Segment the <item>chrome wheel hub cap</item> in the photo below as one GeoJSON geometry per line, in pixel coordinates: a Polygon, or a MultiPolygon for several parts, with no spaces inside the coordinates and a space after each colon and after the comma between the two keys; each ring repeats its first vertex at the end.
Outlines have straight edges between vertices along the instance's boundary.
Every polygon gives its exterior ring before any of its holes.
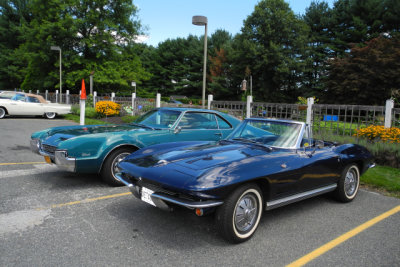
{"type": "Polygon", "coordinates": [[[345,192],[347,196],[351,196],[354,194],[357,187],[357,183],[358,183],[356,176],[355,171],[351,169],[351,170],[348,171],[345,178],[345,192]]]}
{"type": "Polygon", "coordinates": [[[247,194],[240,199],[236,208],[234,218],[235,222],[234,222],[237,229],[242,232],[245,232],[249,230],[253,227],[256,220],[257,210],[257,199],[251,194],[247,194]]]}
{"type": "Polygon", "coordinates": [[[129,155],[131,153],[125,152],[120,154],[113,160],[112,167],[112,174],[114,177],[116,172],[117,173],[121,170],[118,167],[118,163],[122,161],[125,157],[129,155]]]}

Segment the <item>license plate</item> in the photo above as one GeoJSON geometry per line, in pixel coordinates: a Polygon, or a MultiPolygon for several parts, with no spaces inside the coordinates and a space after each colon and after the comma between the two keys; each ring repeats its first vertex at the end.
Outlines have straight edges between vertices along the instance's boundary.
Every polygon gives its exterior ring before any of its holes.
{"type": "Polygon", "coordinates": [[[49,156],[44,156],[44,158],[46,162],[47,163],[52,164],[51,160],[49,156]]]}
{"type": "Polygon", "coordinates": [[[145,187],[142,187],[142,189],[141,200],[145,202],[154,206],[156,206],[154,202],[152,201],[151,196],[151,195],[155,192],[145,187]]]}

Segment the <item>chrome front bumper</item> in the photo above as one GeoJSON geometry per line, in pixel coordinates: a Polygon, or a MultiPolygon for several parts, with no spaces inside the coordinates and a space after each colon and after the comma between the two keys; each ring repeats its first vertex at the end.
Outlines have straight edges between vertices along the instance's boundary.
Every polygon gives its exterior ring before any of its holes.
{"type": "MultiPolygon", "coordinates": [[[[218,206],[223,204],[223,201],[217,200],[193,201],[172,196],[164,193],[158,192],[154,192],[151,196],[152,200],[157,207],[166,210],[170,210],[169,204],[173,204],[185,207],[189,209],[199,209],[210,208],[218,206]]],[[[124,179],[120,173],[117,173],[115,176],[125,185],[127,186],[131,192],[136,198],[141,199],[141,187],[135,185],[124,179]]]]}
{"type": "Polygon", "coordinates": [[[71,172],[74,172],[76,167],[76,159],[71,157],[68,157],[67,151],[63,150],[59,150],[55,151],[55,157],[54,159],[55,163],[60,169],[71,172]]]}
{"type": "Polygon", "coordinates": [[[68,154],[66,150],[56,150],[54,154],[55,155],[51,154],[45,152],[45,151],[41,150],[41,144],[39,139],[31,139],[30,141],[30,145],[32,152],[40,155],[45,157],[49,157],[60,169],[71,172],[75,172],[76,166],[76,158],[70,157],[68,157],[68,154]]]}
{"type": "Polygon", "coordinates": [[[36,154],[37,154],[41,155],[39,151],[40,151],[40,140],[38,139],[31,139],[30,142],[31,151],[36,154]]]}

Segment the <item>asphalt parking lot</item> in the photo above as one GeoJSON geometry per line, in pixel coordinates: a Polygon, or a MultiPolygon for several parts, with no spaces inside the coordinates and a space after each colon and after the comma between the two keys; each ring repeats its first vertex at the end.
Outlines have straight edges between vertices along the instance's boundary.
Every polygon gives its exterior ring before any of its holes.
{"type": "Polygon", "coordinates": [[[160,210],[135,199],[125,187],[112,188],[103,183],[96,175],[79,175],[60,171],[55,167],[44,163],[43,158],[30,152],[29,137],[32,132],[54,126],[75,124],[69,121],[32,118],[7,118],[0,121],[0,266],[182,266],[285,266],[291,264],[298,266],[305,264],[309,266],[400,266],[400,199],[388,197],[362,189],[354,202],[346,204],[338,203],[328,196],[321,196],[264,213],[262,220],[254,237],[247,242],[237,245],[228,244],[220,237],[215,229],[212,216],[199,217],[184,209],[170,213],[160,210]]]}

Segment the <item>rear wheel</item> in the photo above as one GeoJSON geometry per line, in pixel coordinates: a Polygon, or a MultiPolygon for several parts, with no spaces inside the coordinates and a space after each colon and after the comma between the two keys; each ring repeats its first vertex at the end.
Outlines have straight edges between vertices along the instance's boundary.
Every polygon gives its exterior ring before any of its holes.
{"type": "Polygon", "coordinates": [[[0,108],[0,119],[4,118],[6,114],[6,112],[5,108],[1,107],[0,108]]]}
{"type": "Polygon", "coordinates": [[[126,147],[124,148],[119,148],[110,153],[105,160],[100,174],[103,180],[104,181],[110,185],[115,186],[122,186],[123,184],[116,178],[115,174],[119,172],[119,168],[117,166],[119,162],[136,150],[137,149],[126,147]]]}
{"type": "Polygon", "coordinates": [[[252,237],[258,226],[263,212],[263,199],[261,191],[256,184],[248,184],[240,187],[233,192],[226,200],[223,205],[218,208],[216,214],[216,222],[218,230],[226,240],[232,243],[240,243],[246,241],[252,237]]]}
{"type": "Polygon", "coordinates": [[[56,113],[54,112],[46,112],[45,115],[46,118],[49,119],[54,119],[56,117],[56,113]]]}
{"type": "Polygon", "coordinates": [[[360,173],[358,168],[356,164],[351,164],[346,167],[342,173],[341,177],[338,183],[338,186],[334,192],[335,196],[336,199],[342,202],[349,202],[353,200],[355,198],[359,188],[360,178],[360,173]]]}

